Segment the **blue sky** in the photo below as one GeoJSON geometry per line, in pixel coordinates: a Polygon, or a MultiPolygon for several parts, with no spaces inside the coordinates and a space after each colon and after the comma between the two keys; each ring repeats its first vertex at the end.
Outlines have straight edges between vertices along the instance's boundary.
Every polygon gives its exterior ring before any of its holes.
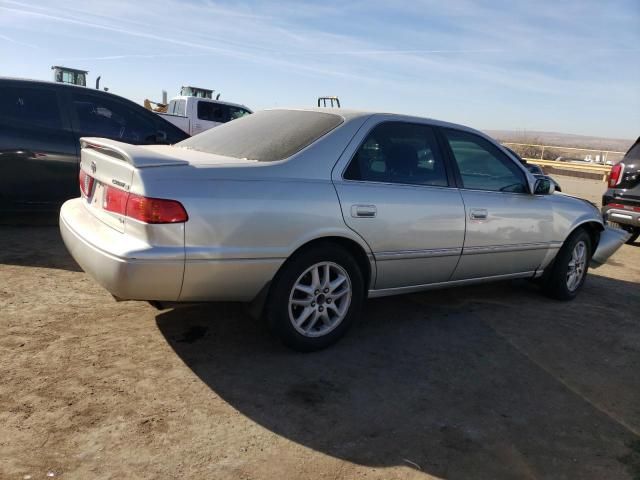
{"type": "Polygon", "coordinates": [[[89,85],[93,85],[98,74],[111,91],[140,102],[145,98],[159,99],[163,88],[172,96],[184,84],[214,88],[227,100],[243,103],[255,109],[282,106],[313,106],[318,95],[338,95],[345,107],[416,114],[465,124],[482,129],[539,130],[633,139],[640,135],[640,0],[591,1],[587,0],[521,1],[414,0],[409,2],[371,1],[276,2],[152,1],[37,1],[0,0],[0,75],[51,79],[50,65],[59,64],[89,70],[89,85]]]}

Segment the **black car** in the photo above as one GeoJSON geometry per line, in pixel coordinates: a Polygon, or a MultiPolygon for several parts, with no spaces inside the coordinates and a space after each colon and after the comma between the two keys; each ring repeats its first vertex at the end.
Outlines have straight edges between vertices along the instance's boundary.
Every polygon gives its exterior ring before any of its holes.
{"type": "Polygon", "coordinates": [[[15,212],[33,210],[43,211],[56,210],[67,199],[78,196],[79,152],[79,138],[85,136],[105,137],[133,144],[172,144],[185,139],[188,135],[156,114],[129,100],[107,92],[67,84],[19,79],[0,78],[0,212],[15,212]]]}
{"type": "Polygon", "coordinates": [[[632,234],[627,243],[633,243],[640,235],[640,136],[619,163],[612,166],[607,191],[603,194],[602,205],[603,218],[609,223],[615,224],[632,234]]]}

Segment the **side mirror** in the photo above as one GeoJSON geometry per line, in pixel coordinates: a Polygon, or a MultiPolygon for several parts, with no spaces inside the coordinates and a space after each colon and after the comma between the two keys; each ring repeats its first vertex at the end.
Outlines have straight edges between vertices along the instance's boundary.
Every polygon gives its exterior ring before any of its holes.
{"type": "Polygon", "coordinates": [[[541,177],[536,179],[534,186],[534,195],[544,195],[551,194],[555,191],[555,187],[552,181],[548,178],[544,177],[541,177]]]}

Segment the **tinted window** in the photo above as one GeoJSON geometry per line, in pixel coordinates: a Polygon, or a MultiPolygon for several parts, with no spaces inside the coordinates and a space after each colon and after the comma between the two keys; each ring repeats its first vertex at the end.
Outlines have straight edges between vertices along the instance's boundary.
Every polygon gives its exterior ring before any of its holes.
{"type": "Polygon", "coordinates": [[[109,97],[77,93],[73,93],[73,105],[78,123],[78,129],[81,135],[90,136],[107,137],[131,143],[144,143],[155,142],[156,136],[155,123],[137,112],[125,104],[109,97]]]}
{"type": "Polygon", "coordinates": [[[233,120],[250,114],[248,110],[238,107],[229,106],[229,120],[233,120]]]}
{"type": "Polygon", "coordinates": [[[525,176],[521,169],[510,159],[488,141],[478,135],[456,130],[444,129],[445,135],[448,140],[461,176],[464,188],[471,189],[522,193],[527,192],[525,176]]]}
{"type": "Polygon", "coordinates": [[[234,121],[206,131],[177,144],[179,146],[201,151],[237,158],[244,158],[261,161],[275,161],[287,158],[301,150],[342,123],[343,119],[338,115],[320,112],[287,110],[268,110],[245,116],[234,121]]]}
{"type": "Polygon", "coordinates": [[[436,140],[431,128],[425,125],[396,122],[391,122],[378,125],[369,134],[355,155],[345,172],[344,178],[351,180],[371,181],[422,185],[443,186],[448,186],[445,168],[437,146],[436,140]]]}
{"type": "Polygon", "coordinates": [[[198,119],[209,121],[216,122],[224,123],[229,121],[229,108],[225,105],[202,101],[199,101],[197,105],[197,113],[198,119]]]}
{"type": "Polygon", "coordinates": [[[621,161],[626,162],[635,161],[640,160],[640,138],[629,150],[625,155],[623,160],[621,161]]]}
{"type": "Polygon", "coordinates": [[[24,87],[1,86],[2,92],[0,96],[0,118],[6,121],[15,122],[22,122],[37,126],[61,129],[63,127],[57,97],[55,90],[24,87]]]}

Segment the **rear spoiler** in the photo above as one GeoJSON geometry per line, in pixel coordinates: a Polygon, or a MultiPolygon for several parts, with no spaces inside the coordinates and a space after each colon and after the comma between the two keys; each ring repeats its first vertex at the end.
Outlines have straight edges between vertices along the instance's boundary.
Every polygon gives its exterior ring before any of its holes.
{"type": "Polygon", "coordinates": [[[144,146],[130,144],[104,138],[92,137],[82,137],[80,140],[81,150],[92,150],[97,152],[126,162],[136,168],[156,167],[160,166],[179,165],[188,165],[187,161],[177,159],[169,155],[165,155],[149,149],[144,146]]]}

